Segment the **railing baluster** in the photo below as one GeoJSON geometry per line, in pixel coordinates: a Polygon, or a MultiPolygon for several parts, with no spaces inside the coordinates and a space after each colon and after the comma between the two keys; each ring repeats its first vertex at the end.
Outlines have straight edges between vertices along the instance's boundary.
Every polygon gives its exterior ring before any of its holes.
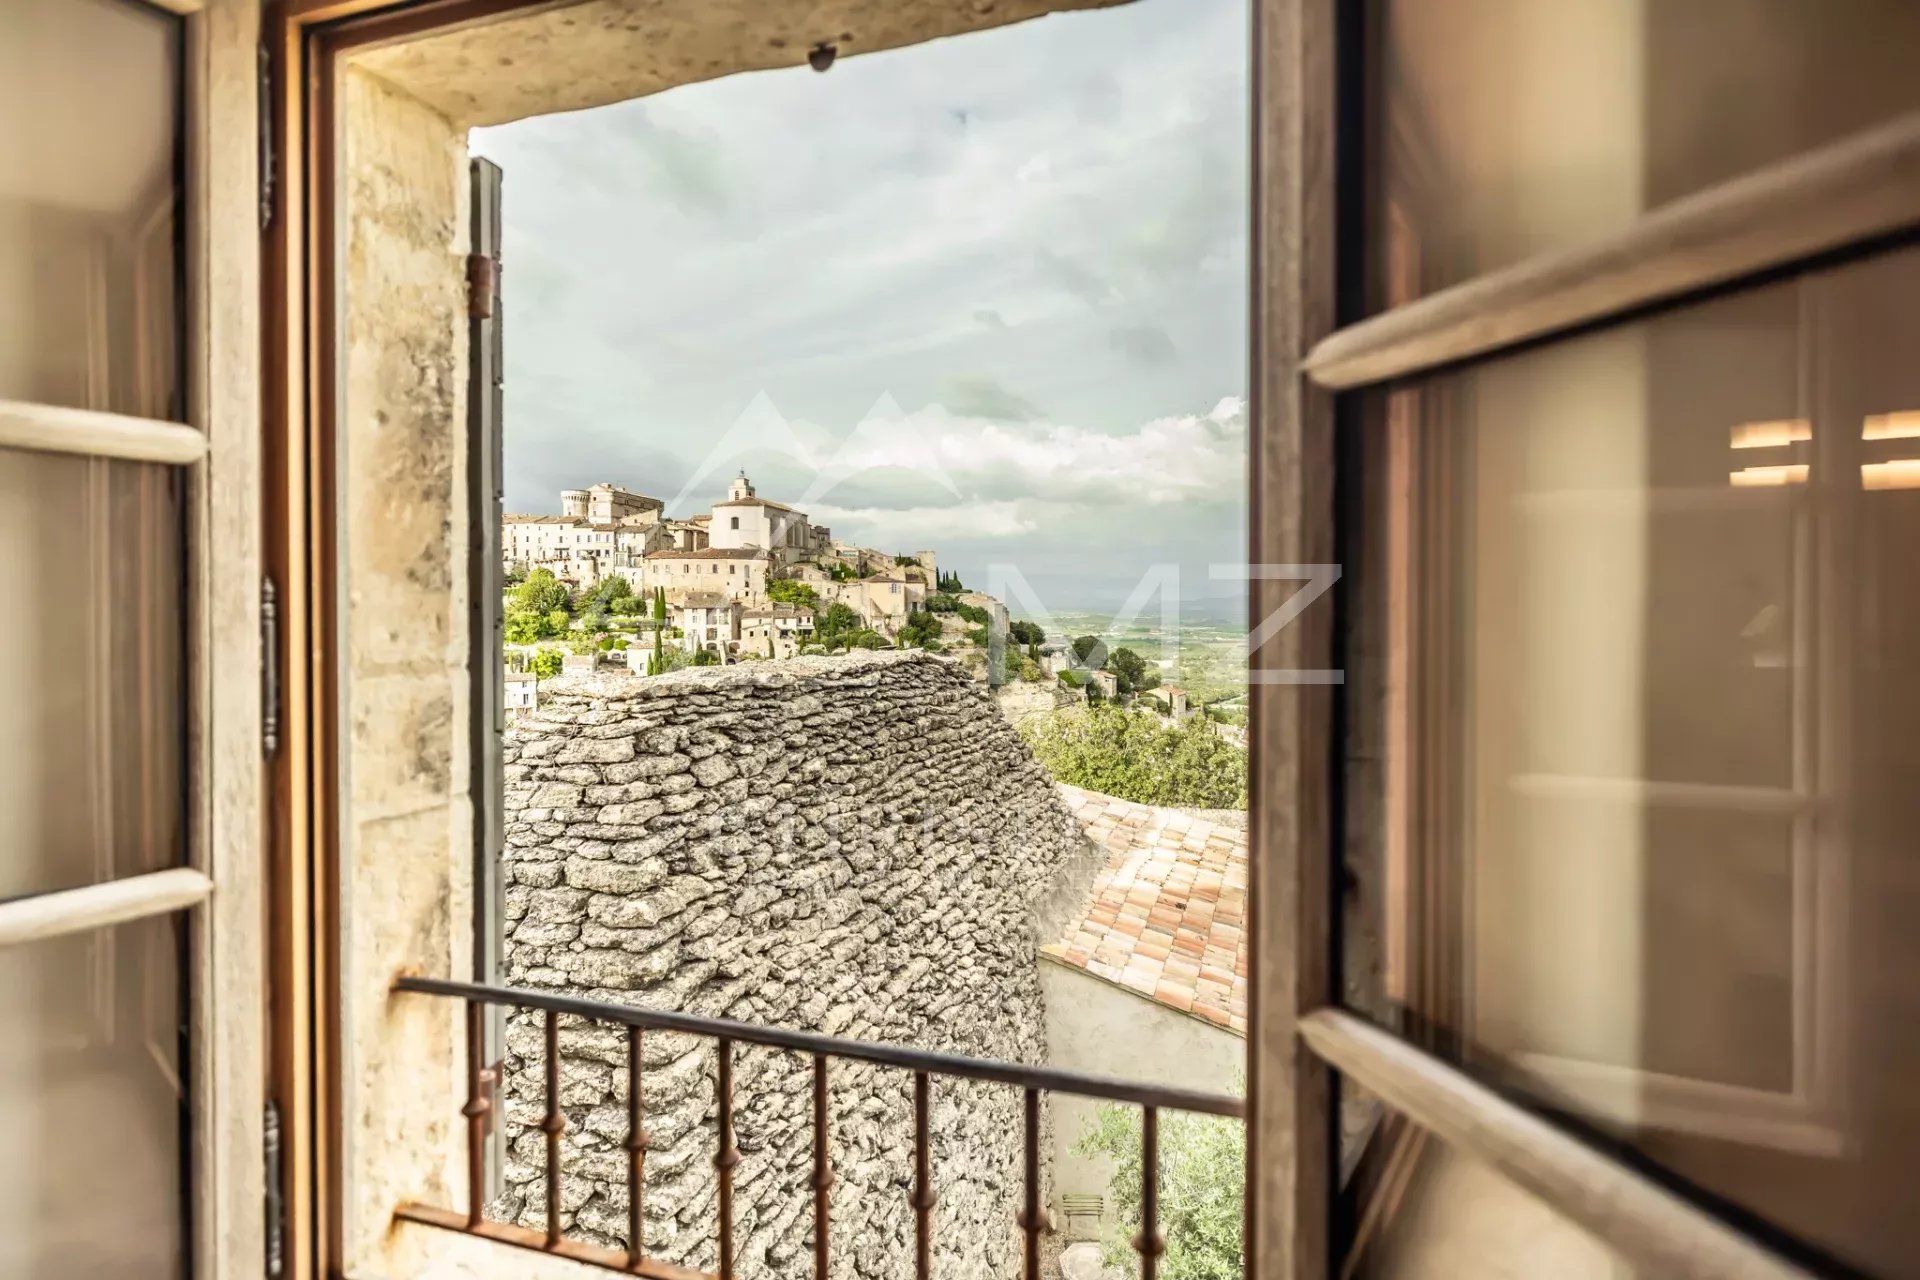
{"type": "Polygon", "coordinates": [[[718,1070],[717,1094],[718,1106],[718,1148],[714,1160],[718,1178],[719,1234],[719,1275],[722,1280],[732,1280],[734,1259],[732,1170],[741,1157],[734,1143],[732,1084],[732,1041],[725,1037],[717,1038],[718,1070]]]}
{"type": "Polygon", "coordinates": [[[830,1164],[830,1138],[828,1116],[828,1060],[824,1054],[814,1054],[813,1059],[813,1104],[814,1170],[811,1184],[814,1192],[814,1247],[816,1280],[828,1280],[829,1266],[829,1193],[833,1180],[830,1164]]]}
{"type": "Polygon", "coordinates": [[[560,1104],[560,1073],[557,1012],[548,1009],[545,1016],[546,1086],[547,1110],[541,1126],[547,1136],[546,1149],[547,1166],[546,1170],[547,1248],[556,1248],[562,1240],[561,1223],[562,1181],[560,1163],[561,1136],[567,1126],[560,1104]]]}
{"type": "Polygon", "coordinates": [[[1159,1160],[1158,1109],[1152,1106],[1144,1106],[1142,1116],[1142,1174],[1141,1227],[1133,1242],[1133,1247],[1140,1253],[1142,1280],[1156,1280],[1159,1259],[1165,1248],[1165,1237],[1159,1232],[1159,1160]]]}
{"type": "Polygon", "coordinates": [[[928,1072],[916,1070],[914,1078],[915,1138],[915,1186],[911,1201],[916,1220],[916,1280],[929,1280],[931,1273],[931,1214],[937,1199],[933,1188],[930,1165],[929,1103],[930,1099],[930,1084],[928,1072]]]}
{"type": "Polygon", "coordinates": [[[479,1001],[466,1001],[466,1028],[468,1076],[468,1096],[462,1111],[468,1126],[467,1162],[469,1202],[467,1223],[470,1228],[477,1227],[483,1220],[485,1193],[485,1138],[486,1118],[492,1106],[485,1092],[484,1035],[485,1007],[479,1001]]]}
{"type": "Polygon", "coordinates": [[[629,1233],[627,1270],[636,1273],[641,1271],[643,1258],[644,1159],[649,1144],[644,1124],[642,1082],[643,1029],[636,1025],[628,1028],[629,1077],[628,1132],[626,1147],[628,1155],[629,1233]]]}
{"type": "Polygon", "coordinates": [[[1024,1280],[1040,1280],[1040,1238],[1042,1226],[1040,1182],[1039,1115],[1039,1090],[1027,1087],[1024,1091],[1025,1104],[1024,1162],[1025,1168],[1025,1203],[1017,1221],[1025,1234],[1024,1265],[1024,1280]]]}

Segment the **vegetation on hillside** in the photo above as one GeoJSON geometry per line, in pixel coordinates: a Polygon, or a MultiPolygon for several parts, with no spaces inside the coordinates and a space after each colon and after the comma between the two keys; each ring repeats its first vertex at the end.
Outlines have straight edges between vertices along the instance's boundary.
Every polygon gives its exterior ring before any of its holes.
{"type": "Polygon", "coordinates": [[[1152,805],[1209,808],[1245,808],[1247,800],[1247,753],[1222,739],[1203,716],[1172,726],[1154,713],[1098,704],[1027,718],[1019,727],[1035,755],[1056,780],[1123,799],[1152,805]]]}
{"type": "Polygon", "coordinates": [[[781,579],[769,583],[767,587],[767,597],[772,603],[793,605],[809,608],[815,607],[818,601],[818,596],[814,587],[801,581],[789,579],[781,579]]]}
{"type": "Polygon", "coordinates": [[[939,651],[941,647],[942,624],[937,616],[924,610],[911,614],[899,630],[899,642],[902,648],[922,648],[931,651],[939,651]]]}
{"type": "MultiPolygon", "coordinates": [[[[1243,1273],[1243,1240],[1245,1125],[1230,1118],[1173,1111],[1160,1112],[1160,1187],[1159,1220],[1167,1245],[1158,1267],[1164,1280],[1239,1280],[1243,1273]]],[[[1139,1229],[1143,1175],[1139,1109],[1104,1103],[1073,1149],[1078,1156],[1107,1156],[1116,1167],[1111,1186],[1117,1214],[1102,1243],[1104,1263],[1131,1275],[1139,1260],[1130,1243],[1139,1229]]]]}

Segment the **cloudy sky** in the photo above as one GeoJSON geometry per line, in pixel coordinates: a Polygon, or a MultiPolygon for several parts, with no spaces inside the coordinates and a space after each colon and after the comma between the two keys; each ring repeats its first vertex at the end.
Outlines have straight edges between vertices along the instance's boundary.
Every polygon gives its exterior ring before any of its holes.
{"type": "Polygon", "coordinates": [[[557,512],[559,490],[606,480],[667,499],[674,516],[704,511],[743,466],[762,495],[796,503],[839,535],[900,552],[929,548],[976,581],[994,564],[1015,564],[1055,610],[1116,605],[1151,564],[1178,564],[1185,595],[1234,594],[1207,579],[1207,564],[1242,558],[1246,432],[1246,0],[1142,0],[1115,10],[1063,15],[903,50],[844,58],[824,76],[803,68],[736,76],[617,106],[475,131],[473,148],[504,167],[508,509],[557,512]]]}

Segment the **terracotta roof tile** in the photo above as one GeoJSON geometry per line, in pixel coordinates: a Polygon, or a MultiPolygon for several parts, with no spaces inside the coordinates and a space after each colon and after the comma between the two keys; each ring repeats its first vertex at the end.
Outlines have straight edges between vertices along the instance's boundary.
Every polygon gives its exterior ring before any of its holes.
{"type": "Polygon", "coordinates": [[[1090,840],[1108,851],[1107,863],[1097,876],[1087,909],[1065,927],[1061,941],[1042,948],[1047,955],[1243,1035],[1246,1031],[1247,963],[1244,929],[1247,841],[1242,829],[1180,811],[1137,804],[1062,785],[1058,791],[1090,840]]]}

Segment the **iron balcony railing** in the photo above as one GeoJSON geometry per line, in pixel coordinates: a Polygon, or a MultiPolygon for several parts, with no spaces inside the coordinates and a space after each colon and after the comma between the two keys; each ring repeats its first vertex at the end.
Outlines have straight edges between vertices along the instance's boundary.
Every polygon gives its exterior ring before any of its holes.
{"type": "Polygon", "coordinates": [[[408,976],[395,983],[398,991],[465,1001],[468,1095],[461,1112],[467,1122],[468,1207],[465,1212],[412,1203],[395,1210],[398,1217],[653,1280],[717,1280],[709,1275],[646,1257],[642,1216],[647,1138],[642,1100],[642,1035],[651,1028],[713,1039],[717,1054],[718,1280],[734,1280],[732,1171],[742,1156],[734,1143],[732,1081],[734,1044],[751,1044],[811,1056],[812,1100],[815,1276],[827,1280],[830,1262],[828,1064],[835,1058],[873,1062],[913,1073],[914,1181],[909,1197],[915,1220],[916,1276],[926,1280],[931,1274],[933,1189],[929,1129],[931,1082],[934,1077],[966,1078],[1009,1085],[1024,1091],[1024,1205],[1015,1217],[1024,1238],[1024,1280],[1041,1276],[1040,1095],[1048,1091],[1142,1107],[1142,1165],[1141,1228],[1133,1241],[1145,1280],[1153,1280],[1166,1242],[1159,1230],[1158,1115],[1161,1108],[1243,1119],[1244,1102],[1231,1096],[1140,1083],[671,1012],[657,1011],[536,991],[408,976]],[[560,1103],[559,1018],[564,1015],[628,1028],[628,1248],[623,1251],[565,1238],[561,1224],[561,1137],[567,1125],[560,1103]],[[546,1230],[541,1232],[484,1216],[485,1144],[490,1103],[484,1061],[484,1009],[495,1006],[544,1011],[545,1046],[546,1230]]]}

